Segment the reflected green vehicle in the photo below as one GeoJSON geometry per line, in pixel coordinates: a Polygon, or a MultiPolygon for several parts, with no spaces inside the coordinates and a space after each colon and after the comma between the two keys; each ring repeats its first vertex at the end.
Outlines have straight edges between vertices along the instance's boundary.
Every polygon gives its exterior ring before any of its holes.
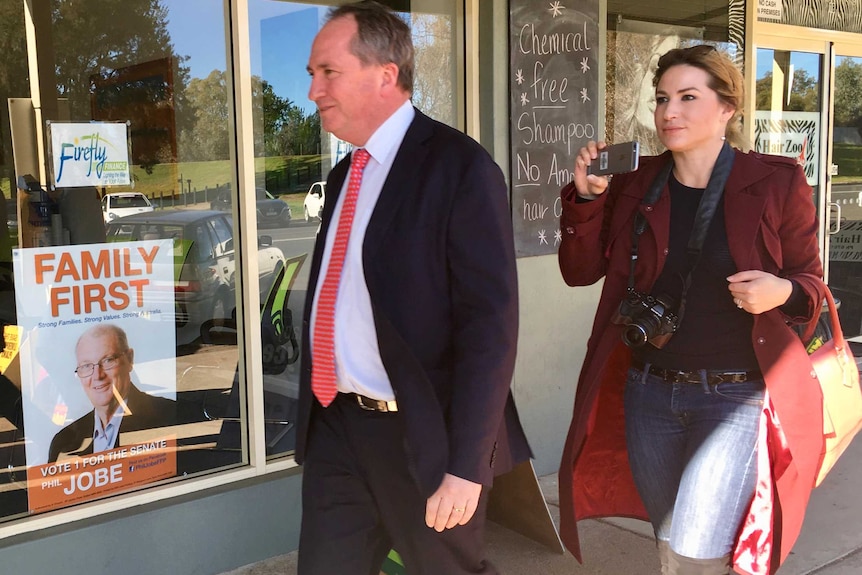
{"type": "MultiPolygon", "coordinates": [[[[107,242],[124,242],[167,239],[173,240],[174,272],[174,285],[164,290],[164,309],[173,308],[177,335],[177,346],[195,343],[200,337],[201,327],[207,320],[229,318],[235,314],[236,300],[235,290],[236,260],[231,216],[223,212],[204,210],[168,210],[128,216],[107,225],[107,242]]],[[[273,245],[271,236],[260,236],[258,240],[258,260],[261,291],[267,292],[276,271],[283,265],[285,258],[281,250],[273,245]]]]}

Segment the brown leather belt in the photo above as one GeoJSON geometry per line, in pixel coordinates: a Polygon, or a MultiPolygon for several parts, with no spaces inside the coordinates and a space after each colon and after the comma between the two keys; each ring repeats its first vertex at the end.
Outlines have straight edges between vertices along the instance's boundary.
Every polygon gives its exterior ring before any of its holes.
{"type": "MultiPolygon", "coordinates": [[[[706,370],[707,383],[713,385],[724,383],[742,383],[750,381],[763,381],[762,372],[755,370],[706,370]]],[[[666,369],[651,364],[648,369],[649,374],[657,376],[669,383],[702,384],[700,371],[687,371],[666,369]]],[[[632,360],[632,367],[644,371],[645,365],[642,361],[632,360]]]]}
{"type": "Polygon", "coordinates": [[[362,409],[367,411],[388,412],[397,412],[398,410],[397,402],[395,400],[389,401],[380,400],[354,393],[340,393],[350,400],[357,403],[362,409]]]}

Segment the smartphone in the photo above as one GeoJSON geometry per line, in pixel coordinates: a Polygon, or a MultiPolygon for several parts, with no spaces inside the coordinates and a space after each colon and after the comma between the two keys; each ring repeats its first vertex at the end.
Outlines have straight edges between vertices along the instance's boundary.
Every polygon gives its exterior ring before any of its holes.
{"type": "Polygon", "coordinates": [[[639,161],[639,142],[635,141],[628,142],[612,145],[600,150],[597,158],[592,160],[587,170],[587,174],[604,175],[620,174],[637,170],[639,161]]]}

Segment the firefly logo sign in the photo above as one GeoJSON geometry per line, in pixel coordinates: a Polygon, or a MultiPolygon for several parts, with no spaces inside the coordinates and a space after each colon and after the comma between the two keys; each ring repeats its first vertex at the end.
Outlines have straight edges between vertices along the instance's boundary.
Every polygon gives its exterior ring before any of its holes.
{"type": "Polygon", "coordinates": [[[104,145],[100,145],[100,136],[98,132],[80,139],[87,144],[79,145],[77,138],[74,144],[66,142],[61,144],[60,163],[60,168],[56,179],[58,184],[61,182],[66,161],[83,162],[86,166],[86,175],[90,176],[95,168],[97,178],[101,178],[104,171],[105,163],[107,159],[107,147],[104,145]]]}
{"type": "Polygon", "coordinates": [[[51,133],[54,182],[57,187],[71,187],[121,185],[130,185],[129,157],[127,139],[127,126],[123,123],[51,123],[51,133]]]}

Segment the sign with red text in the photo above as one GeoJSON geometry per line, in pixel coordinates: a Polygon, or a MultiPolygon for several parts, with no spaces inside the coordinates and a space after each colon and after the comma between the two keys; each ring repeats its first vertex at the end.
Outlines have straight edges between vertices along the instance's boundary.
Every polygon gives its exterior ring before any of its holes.
{"type": "Polygon", "coordinates": [[[176,474],[175,432],[176,416],[176,355],[173,241],[169,240],[15,249],[13,253],[17,311],[20,334],[18,349],[28,472],[28,494],[31,512],[42,511],[123,491],[176,474]]]}

